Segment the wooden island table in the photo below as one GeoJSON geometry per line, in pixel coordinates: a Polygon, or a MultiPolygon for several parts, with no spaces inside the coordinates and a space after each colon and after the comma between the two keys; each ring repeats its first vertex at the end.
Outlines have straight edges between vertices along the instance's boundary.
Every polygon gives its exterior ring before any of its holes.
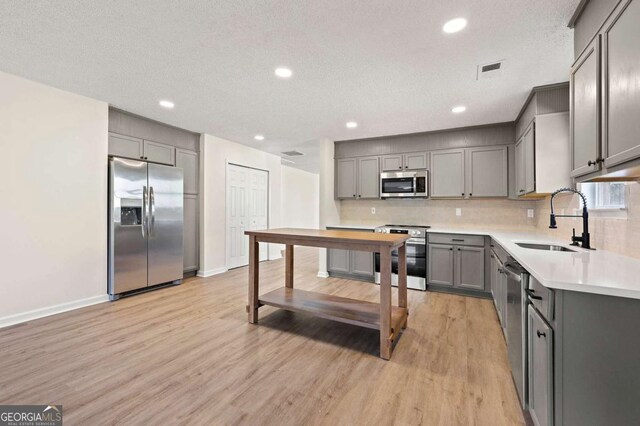
{"type": "Polygon", "coordinates": [[[248,320],[254,324],[258,322],[258,310],[261,306],[268,305],[291,311],[306,312],[319,317],[378,330],[380,331],[380,357],[386,360],[390,359],[393,343],[400,335],[402,330],[406,328],[408,314],[407,301],[406,242],[410,237],[405,234],[364,233],[352,231],[308,229],[283,228],[266,230],[244,231],[249,237],[249,289],[248,320]],[[294,245],[351,250],[380,253],[380,303],[376,303],[297,289],[293,286],[294,245]],[[259,243],[285,244],[285,286],[259,296],[259,243]],[[392,252],[396,248],[398,252],[398,306],[392,306],[391,277],[391,262],[392,252]]]}

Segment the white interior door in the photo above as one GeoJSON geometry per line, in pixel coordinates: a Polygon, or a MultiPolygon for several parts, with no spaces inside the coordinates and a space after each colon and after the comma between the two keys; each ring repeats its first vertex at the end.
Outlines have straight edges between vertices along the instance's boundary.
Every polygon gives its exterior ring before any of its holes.
{"type": "MultiPolygon", "coordinates": [[[[228,163],[227,170],[226,213],[227,218],[226,225],[226,241],[227,261],[228,269],[248,265],[248,237],[244,235],[245,230],[264,229],[268,228],[268,172],[240,166],[228,163]]],[[[268,244],[260,244],[260,260],[266,260],[268,256],[268,244]]]]}

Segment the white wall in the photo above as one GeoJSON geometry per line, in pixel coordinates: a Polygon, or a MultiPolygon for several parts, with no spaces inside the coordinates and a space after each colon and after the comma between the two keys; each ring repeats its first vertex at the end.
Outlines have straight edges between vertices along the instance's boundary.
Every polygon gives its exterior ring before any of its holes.
{"type": "Polygon", "coordinates": [[[107,162],[108,104],[100,102],[0,72],[0,151],[4,160],[0,172],[0,326],[105,300],[107,288],[107,162]]]}
{"type": "Polygon", "coordinates": [[[319,224],[319,175],[291,167],[286,166],[282,166],[282,183],[281,188],[282,212],[281,227],[304,228],[318,228],[319,224]]]}
{"type": "MultiPolygon", "coordinates": [[[[201,183],[200,208],[200,265],[199,276],[207,276],[226,271],[226,246],[225,242],[226,226],[226,164],[231,163],[269,171],[269,228],[276,228],[281,226],[281,189],[282,169],[280,157],[204,133],[201,137],[200,158],[201,183]]],[[[271,244],[269,248],[269,259],[275,259],[280,257],[280,246],[271,244]]]]}

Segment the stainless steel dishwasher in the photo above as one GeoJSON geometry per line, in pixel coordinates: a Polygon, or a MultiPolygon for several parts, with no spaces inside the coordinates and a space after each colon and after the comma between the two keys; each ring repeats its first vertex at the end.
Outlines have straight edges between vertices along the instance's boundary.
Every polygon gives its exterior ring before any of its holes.
{"type": "Polygon", "coordinates": [[[529,279],[529,273],[511,257],[505,264],[503,270],[507,278],[507,334],[508,355],[514,381],[522,407],[526,410],[528,389],[527,380],[527,316],[528,300],[525,289],[528,289],[529,279]]]}

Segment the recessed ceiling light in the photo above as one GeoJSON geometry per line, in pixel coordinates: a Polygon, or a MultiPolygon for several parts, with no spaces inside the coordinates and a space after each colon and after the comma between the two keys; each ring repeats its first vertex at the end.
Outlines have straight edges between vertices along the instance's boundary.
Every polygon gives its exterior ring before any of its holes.
{"type": "Polygon", "coordinates": [[[450,110],[454,113],[461,113],[467,110],[465,106],[457,106],[455,107],[454,107],[450,110]]]}
{"type": "Polygon", "coordinates": [[[346,127],[351,129],[356,128],[357,128],[358,125],[357,122],[351,121],[346,123],[346,127]]]}
{"type": "Polygon", "coordinates": [[[466,27],[467,23],[467,20],[463,18],[455,18],[445,23],[443,27],[443,31],[447,33],[454,33],[459,31],[466,27]]]}
{"type": "Polygon", "coordinates": [[[266,138],[262,135],[259,134],[254,136],[254,139],[260,141],[264,140],[266,138]]]}
{"type": "Polygon", "coordinates": [[[280,68],[276,68],[275,72],[276,76],[280,77],[281,78],[289,78],[292,76],[292,72],[291,69],[283,67],[278,67],[280,68]]]}
{"type": "Polygon", "coordinates": [[[165,108],[171,109],[172,108],[175,106],[173,102],[166,100],[161,100],[160,102],[159,100],[159,105],[165,108]]]}

